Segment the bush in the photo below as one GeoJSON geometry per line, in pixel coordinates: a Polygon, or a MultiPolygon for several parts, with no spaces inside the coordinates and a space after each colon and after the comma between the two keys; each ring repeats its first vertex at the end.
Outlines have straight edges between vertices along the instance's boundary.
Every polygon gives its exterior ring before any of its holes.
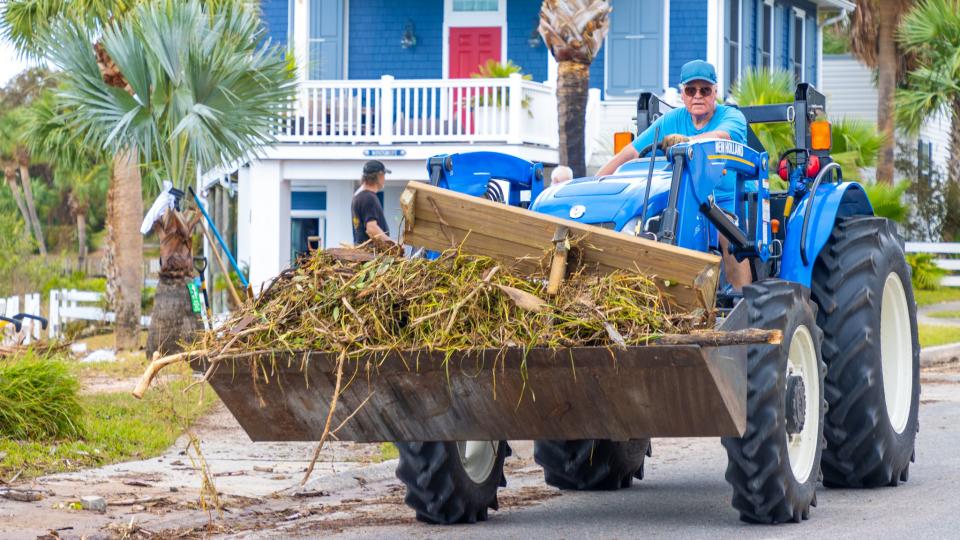
{"type": "Polygon", "coordinates": [[[33,241],[24,236],[24,224],[16,215],[0,212],[0,298],[12,295],[37,292],[41,284],[55,275],[55,269],[50,265],[45,264],[42,258],[33,255],[34,245],[33,241]]]}
{"type": "Polygon", "coordinates": [[[0,437],[21,440],[34,440],[75,436],[80,435],[82,410],[78,396],[80,385],[65,362],[56,358],[39,356],[31,352],[0,361],[0,437]]]}
{"type": "Polygon", "coordinates": [[[903,182],[893,185],[880,183],[862,184],[865,190],[876,215],[887,218],[898,223],[904,222],[909,214],[909,209],[903,201],[904,194],[910,186],[910,182],[903,182]]]}
{"type": "Polygon", "coordinates": [[[906,257],[907,261],[911,268],[911,281],[915,290],[935,290],[940,288],[940,279],[946,275],[946,271],[936,265],[932,254],[924,253],[918,253],[916,254],[908,254],[906,257]]]}

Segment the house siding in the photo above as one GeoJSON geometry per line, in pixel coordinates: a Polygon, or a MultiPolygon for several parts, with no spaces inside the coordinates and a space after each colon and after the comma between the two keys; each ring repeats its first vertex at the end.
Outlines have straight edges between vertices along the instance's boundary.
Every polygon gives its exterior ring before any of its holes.
{"type": "Polygon", "coordinates": [[[707,0],[670,0],[670,23],[669,74],[668,84],[673,87],[679,84],[681,66],[687,62],[696,59],[705,59],[707,52],[707,41],[706,37],[707,23],[707,0]]]}
{"type": "Polygon", "coordinates": [[[531,75],[533,80],[540,82],[547,80],[547,50],[541,39],[538,46],[534,48],[529,45],[528,41],[532,33],[539,23],[539,14],[542,0],[507,0],[507,58],[522,68],[524,73],[531,75]]]}
{"type": "Polygon", "coordinates": [[[356,0],[349,3],[348,79],[376,79],[384,75],[391,75],[400,79],[438,79],[442,77],[442,45],[443,0],[421,0],[414,2],[396,2],[389,0],[356,0]],[[415,46],[408,49],[401,48],[400,42],[407,21],[413,23],[417,42],[415,46]]]}
{"type": "Polygon", "coordinates": [[[288,32],[290,13],[289,9],[290,5],[289,0],[262,0],[261,5],[261,18],[271,43],[273,45],[287,46],[289,39],[288,32]]]}

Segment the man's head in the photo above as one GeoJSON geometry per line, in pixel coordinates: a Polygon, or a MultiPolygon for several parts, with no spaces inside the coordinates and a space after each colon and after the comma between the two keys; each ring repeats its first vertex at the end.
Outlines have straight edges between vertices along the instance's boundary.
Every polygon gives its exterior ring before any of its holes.
{"type": "Polygon", "coordinates": [[[711,115],[716,108],[717,92],[717,78],[716,71],[713,65],[703,60],[694,60],[682,65],[681,72],[680,90],[684,106],[691,115],[699,117],[711,115]]]}
{"type": "Polygon", "coordinates": [[[573,172],[571,168],[567,166],[560,165],[555,168],[554,169],[551,174],[551,185],[558,185],[568,181],[573,178],[573,172]]]}
{"type": "Polygon", "coordinates": [[[371,160],[366,162],[363,168],[362,182],[366,186],[376,188],[378,191],[383,189],[385,181],[385,174],[391,172],[387,169],[386,169],[383,163],[377,160],[371,160]]]}

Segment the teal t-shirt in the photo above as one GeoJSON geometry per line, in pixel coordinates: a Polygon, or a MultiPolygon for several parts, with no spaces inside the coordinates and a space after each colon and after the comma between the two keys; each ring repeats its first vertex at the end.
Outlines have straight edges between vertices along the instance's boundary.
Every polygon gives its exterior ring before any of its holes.
{"type": "MultiPolygon", "coordinates": [[[[638,152],[647,146],[653,143],[654,133],[659,125],[659,140],[670,134],[678,134],[686,136],[694,136],[713,131],[723,131],[729,134],[733,141],[746,144],[747,134],[747,122],[741,111],[737,108],[718,104],[709,122],[701,130],[695,127],[691,116],[685,108],[681,107],[672,110],[663,115],[644,131],[632,144],[638,152]]],[[[715,190],[715,197],[719,206],[732,205],[735,194],[736,180],[736,173],[731,171],[726,174],[722,182],[715,190]]]]}

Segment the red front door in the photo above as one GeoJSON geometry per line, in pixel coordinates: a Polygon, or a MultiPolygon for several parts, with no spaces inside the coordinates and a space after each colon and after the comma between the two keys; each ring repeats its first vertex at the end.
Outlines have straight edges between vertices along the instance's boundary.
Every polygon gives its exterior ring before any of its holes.
{"type": "Polygon", "coordinates": [[[499,62],[501,57],[501,27],[458,27],[450,28],[449,65],[449,78],[468,78],[473,74],[478,72],[478,68],[492,58],[499,62]]]}

